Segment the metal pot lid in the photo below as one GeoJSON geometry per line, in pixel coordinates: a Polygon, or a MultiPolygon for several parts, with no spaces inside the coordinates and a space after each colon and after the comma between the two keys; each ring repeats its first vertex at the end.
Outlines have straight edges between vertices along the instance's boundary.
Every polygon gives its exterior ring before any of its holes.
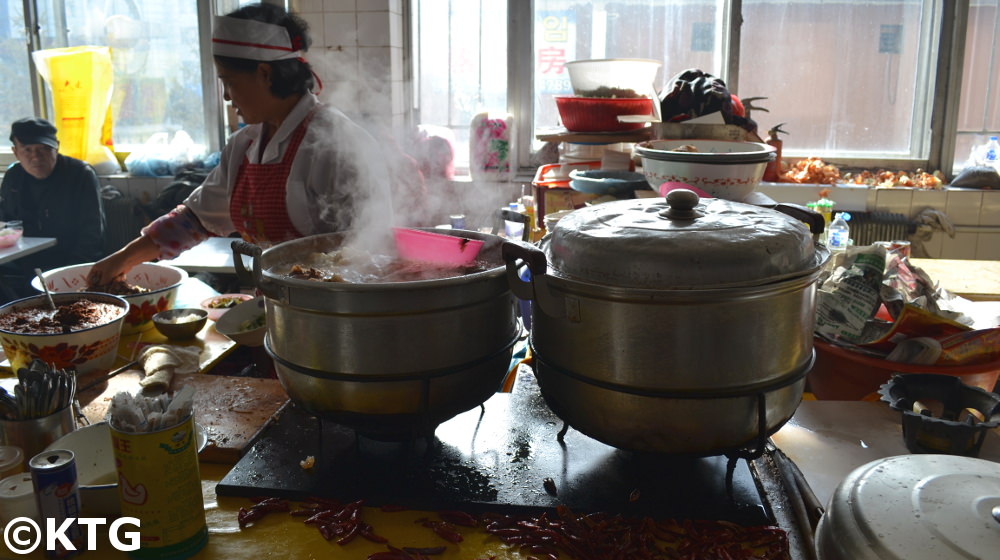
{"type": "Polygon", "coordinates": [[[891,457],[871,462],[855,470],[838,486],[818,529],[817,551],[821,559],[897,559],[984,558],[995,557],[1000,549],[1000,464],[981,459],[948,455],[921,454],[891,457]]]}
{"type": "Polygon", "coordinates": [[[620,287],[641,288],[702,289],[758,285],[806,274],[820,267],[829,255],[824,248],[817,248],[808,227],[796,219],[772,209],[721,199],[700,199],[693,191],[678,189],[668,193],[666,199],[633,199],[610,202],[576,210],[562,218],[543,244],[550,265],[558,274],[575,279],[620,287]]]}

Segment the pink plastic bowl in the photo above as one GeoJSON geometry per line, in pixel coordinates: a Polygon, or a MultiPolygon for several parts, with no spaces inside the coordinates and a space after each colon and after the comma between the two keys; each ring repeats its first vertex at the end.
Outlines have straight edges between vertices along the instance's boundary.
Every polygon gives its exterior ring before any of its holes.
{"type": "Polygon", "coordinates": [[[472,264],[478,255],[484,241],[408,228],[394,228],[394,234],[398,253],[402,259],[448,265],[463,266],[472,264]]]}

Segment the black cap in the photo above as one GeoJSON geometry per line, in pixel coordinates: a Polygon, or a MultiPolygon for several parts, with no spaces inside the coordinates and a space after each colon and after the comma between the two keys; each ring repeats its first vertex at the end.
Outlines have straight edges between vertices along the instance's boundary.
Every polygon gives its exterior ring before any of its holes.
{"type": "Polygon", "coordinates": [[[44,119],[32,117],[16,120],[11,127],[11,134],[10,138],[12,142],[16,138],[22,145],[43,144],[58,150],[59,143],[56,136],[57,132],[56,128],[48,121],[44,119]]]}

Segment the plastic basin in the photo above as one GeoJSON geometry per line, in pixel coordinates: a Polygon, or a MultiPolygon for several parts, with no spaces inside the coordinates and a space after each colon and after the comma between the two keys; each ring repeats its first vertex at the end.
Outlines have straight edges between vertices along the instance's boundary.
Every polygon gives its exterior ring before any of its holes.
{"type": "Polygon", "coordinates": [[[887,361],[835,346],[815,338],[816,361],[808,375],[808,390],[819,400],[862,400],[878,392],[881,385],[889,381],[893,373],[928,373],[955,376],[967,385],[979,387],[991,392],[1000,377],[1000,360],[987,363],[962,366],[941,366],[910,364],[887,361]]]}

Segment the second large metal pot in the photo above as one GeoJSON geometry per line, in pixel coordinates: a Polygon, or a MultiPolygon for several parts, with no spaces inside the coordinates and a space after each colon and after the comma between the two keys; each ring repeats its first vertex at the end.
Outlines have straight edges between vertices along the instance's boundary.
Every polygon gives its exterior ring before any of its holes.
{"type": "MultiPolygon", "coordinates": [[[[618,448],[648,452],[702,455],[719,454],[752,446],[784,424],[798,406],[813,358],[812,343],[816,281],[829,254],[802,223],[774,210],[716,199],[703,202],[689,191],[665,200],[631,200],[608,203],[576,211],[561,220],[539,248],[510,242],[503,247],[511,287],[518,297],[532,300],[531,346],[535,357],[535,373],[547,404],[567,423],[588,436],[618,448]],[[519,267],[529,267],[530,283],[519,279],[519,267]]],[[[806,215],[815,230],[822,231],[822,217],[806,215]]]]}
{"type": "MultiPolygon", "coordinates": [[[[250,279],[265,296],[268,331],[264,347],[275,362],[276,374],[292,400],[313,413],[348,426],[367,436],[391,439],[430,435],[439,423],[480,404],[497,391],[510,363],[513,347],[520,334],[513,298],[504,276],[499,237],[462,230],[460,236],[484,240],[479,259],[487,264],[487,270],[443,279],[392,283],[330,283],[291,278],[286,274],[291,265],[305,262],[312,253],[334,251],[342,247],[346,234],[324,234],[286,242],[266,250],[240,242],[234,243],[238,274],[250,279]],[[242,255],[250,256],[252,272],[242,266],[242,255]]],[[[441,229],[436,232],[460,234],[441,229]]]]}

